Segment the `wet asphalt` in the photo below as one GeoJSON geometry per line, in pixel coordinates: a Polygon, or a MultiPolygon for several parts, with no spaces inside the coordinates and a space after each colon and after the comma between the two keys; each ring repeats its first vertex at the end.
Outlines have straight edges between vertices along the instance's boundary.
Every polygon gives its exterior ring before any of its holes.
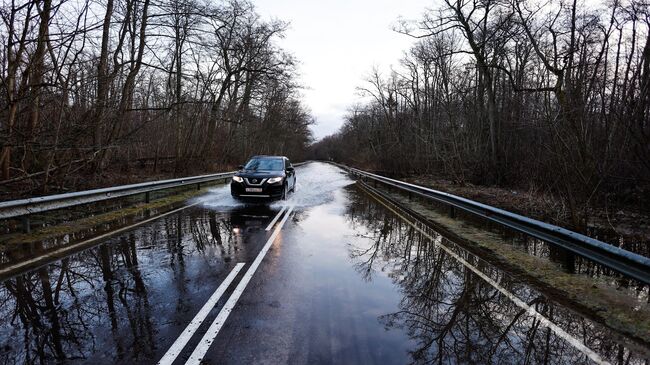
{"type": "Polygon", "coordinates": [[[239,262],[245,265],[176,358],[174,364],[185,363],[244,278],[276,228],[277,235],[202,359],[205,364],[298,364],[519,363],[574,364],[599,362],[648,364],[647,352],[562,306],[434,233],[424,234],[359,189],[337,167],[315,162],[297,169],[298,189],[289,200],[268,205],[243,205],[232,200],[225,186],[190,202],[199,204],[139,227],[52,264],[0,282],[0,364],[48,363],[149,364],[158,362],[239,262]],[[504,291],[535,311],[537,316],[524,309],[504,291]],[[293,210],[280,230],[288,206],[293,210]],[[279,217],[270,231],[265,230],[275,217],[279,217]],[[479,269],[483,276],[468,268],[467,264],[479,269]]]}

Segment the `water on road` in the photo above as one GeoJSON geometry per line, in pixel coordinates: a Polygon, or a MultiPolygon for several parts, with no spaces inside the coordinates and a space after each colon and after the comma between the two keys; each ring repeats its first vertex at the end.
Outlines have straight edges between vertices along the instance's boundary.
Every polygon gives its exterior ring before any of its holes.
{"type": "Polygon", "coordinates": [[[548,299],[542,294],[463,250],[436,233],[422,231],[359,190],[343,172],[328,164],[312,163],[297,169],[298,187],[289,200],[266,205],[245,205],[231,199],[228,187],[217,188],[191,202],[199,204],[141,226],[44,267],[4,280],[0,285],[0,364],[44,363],[149,364],[165,359],[176,364],[191,363],[198,352],[204,364],[288,364],[529,363],[614,363],[647,364],[648,351],[548,299]]]}

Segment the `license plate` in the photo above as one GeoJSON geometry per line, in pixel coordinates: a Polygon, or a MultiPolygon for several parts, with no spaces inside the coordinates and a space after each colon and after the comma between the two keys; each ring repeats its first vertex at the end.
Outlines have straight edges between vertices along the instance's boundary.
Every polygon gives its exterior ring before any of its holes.
{"type": "Polygon", "coordinates": [[[262,188],[246,188],[246,192],[260,193],[262,192],[262,188]]]}

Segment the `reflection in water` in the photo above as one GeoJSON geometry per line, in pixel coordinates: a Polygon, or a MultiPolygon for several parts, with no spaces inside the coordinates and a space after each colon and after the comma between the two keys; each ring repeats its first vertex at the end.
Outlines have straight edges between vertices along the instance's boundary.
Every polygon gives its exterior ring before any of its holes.
{"type": "Polygon", "coordinates": [[[152,343],[153,331],[147,286],[138,267],[135,235],[120,237],[119,242],[112,245],[107,244],[62,261],[60,265],[54,265],[5,281],[0,291],[1,304],[0,313],[8,320],[2,323],[4,362],[28,363],[68,359],[82,359],[93,351],[96,344],[96,330],[103,330],[101,316],[108,315],[117,360],[123,360],[124,348],[138,348],[133,359],[150,357],[153,352],[152,343]]]}
{"type": "Polygon", "coordinates": [[[414,363],[588,363],[592,361],[567,341],[525,311],[438,246],[444,244],[458,255],[584,344],[607,361],[622,364],[647,363],[638,348],[634,351],[617,341],[610,331],[550,302],[546,297],[522,284],[512,280],[494,267],[466,252],[423,226],[433,241],[379,205],[358,194],[352,194],[346,215],[361,237],[367,238],[367,245],[349,248],[359,274],[371,281],[374,275],[388,275],[403,293],[399,311],[381,316],[380,321],[389,329],[403,329],[419,345],[410,352],[414,363]]]}
{"type": "MultiPolygon", "coordinates": [[[[223,214],[192,209],[186,213],[165,217],[135,231],[116,237],[109,242],[66,258],[54,264],[0,282],[0,364],[69,362],[74,361],[101,363],[152,363],[161,350],[160,336],[178,332],[188,321],[198,302],[209,295],[218,274],[230,270],[225,266],[241,249],[245,235],[233,234],[233,225],[247,223],[223,214]]],[[[267,210],[271,216],[275,211],[267,210]]]]}

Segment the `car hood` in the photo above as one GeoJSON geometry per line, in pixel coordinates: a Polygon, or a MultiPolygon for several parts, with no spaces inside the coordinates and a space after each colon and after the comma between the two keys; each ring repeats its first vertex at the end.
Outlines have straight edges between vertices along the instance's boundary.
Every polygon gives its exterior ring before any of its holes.
{"type": "Polygon", "coordinates": [[[261,178],[259,179],[274,177],[281,177],[285,176],[285,173],[281,171],[257,171],[243,170],[238,172],[234,175],[239,176],[245,178],[261,178]]]}

